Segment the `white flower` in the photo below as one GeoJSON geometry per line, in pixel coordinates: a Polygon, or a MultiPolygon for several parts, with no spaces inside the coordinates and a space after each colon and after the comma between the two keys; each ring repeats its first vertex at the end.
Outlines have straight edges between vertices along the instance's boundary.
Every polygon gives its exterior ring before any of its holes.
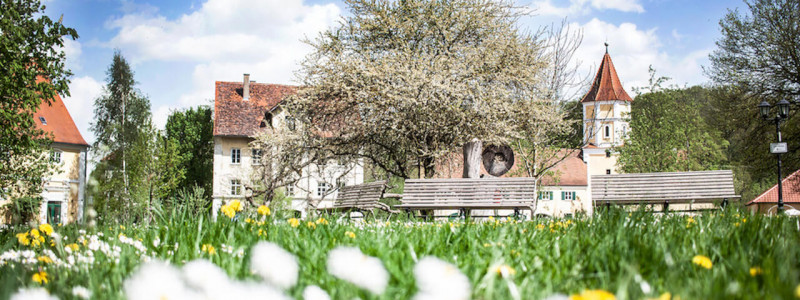
{"type": "Polygon", "coordinates": [[[124,290],[128,300],[142,300],[165,299],[175,300],[184,299],[194,299],[201,298],[197,294],[190,291],[186,288],[177,269],[165,262],[155,260],[144,264],[129,278],[124,281],[124,290]]]}
{"type": "Polygon", "coordinates": [[[375,294],[382,294],[388,283],[389,275],[382,263],[379,259],[364,255],[358,248],[348,247],[338,247],[330,252],[327,264],[328,272],[334,276],[350,282],[375,294]]]}
{"type": "Polygon", "coordinates": [[[72,290],[72,295],[78,298],[87,299],[91,298],[91,291],[84,287],[80,286],[74,286],[72,290]]]}
{"type": "Polygon", "coordinates": [[[330,300],[329,296],[324,290],[319,287],[315,285],[311,285],[313,286],[307,286],[304,290],[302,295],[304,300],[330,300]]]}
{"type": "Polygon", "coordinates": [[[567,295],[561,294],[554,294],[546,298],[544,299],[546,300],[569,300],[569,298],[567,295]]]}
{"type": "Polygon", "coordinates": [[[233,282],[231,288],[231,289],[225,297],[218,299],[259,299],[282,300],[292,300],[288,296],[284,295],[281,291],[277,289],[262,283],[250,282],[233,282]]]}
{"type": "Polygon", "coordinates": [[[295,285],[298,277],[299,267],[295,256],[273,243],[262,241],[255,245],[252,250],[251,255],[250,267],[255,273],[259,275],[266,281],[276,287],[283,289],[288,289],[295,285]]]}
{"type": "Polygon", "coordinates": [[[425,299],[459,300],[464,299],[470,299],[471,293],[471,285],[469,279],[455,266],[451,264],[434,257],[429,256],[424,258],[418,262],[414,269],[414,273],[419,293],[413,298],[418,300],[425,299]]]}
{"type": "Polygon", "coordinates": [[[187,286],[203,293],[207,299],[226,299],[231,289],[231,281],[225,272],[220,268],[214,264],[204,259],[197,259],[185,264],[182,268],[183,278],[185,279],[187,286]]]}
{"type": "Polygon", "coordinates": [[[19,290],[14,294],[10,298],[10,300],[58,300],[58,298],[49,294],[48,291],[43,288],[24,288],[19,290]]]}

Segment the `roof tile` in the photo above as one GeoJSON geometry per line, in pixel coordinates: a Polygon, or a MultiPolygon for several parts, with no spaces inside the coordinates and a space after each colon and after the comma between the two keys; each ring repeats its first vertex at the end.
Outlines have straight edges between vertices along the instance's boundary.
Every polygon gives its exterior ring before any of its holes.
{"type": "Polygon", "coordinates": [[[584,96],[581,102],[598,101],[610,101],[614,100],[629,101],[634,101],[626,92],[622,86],[612,61],[610,55],[606,52],[602,60],[601,64],[595,77],[591,88],[588,93],[584,96]]]}
{"type": "Polygon", "coordinates": [[[285,85],[256,83],[250,82],[250,100],[243,100],[242,94],[243,82],[226,82],[216,81],[215,86],[215,111],[214,136],[236,136],[253,137],[257,132],[266,112],[278,105],[284,98],[297,92],[297,87],[285,85]]]}

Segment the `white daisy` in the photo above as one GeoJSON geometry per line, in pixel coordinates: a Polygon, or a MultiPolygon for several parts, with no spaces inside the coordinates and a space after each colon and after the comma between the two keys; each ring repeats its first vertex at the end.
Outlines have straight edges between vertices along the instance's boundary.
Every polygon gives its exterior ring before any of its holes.
{"type": "Polygon", "coordinates": [[[419,293],[413,298],[418,300],[425,299],[459,300],[464,299],[470,299],[471,293],[471,285],[469,279],[455,266],[451,264],[434,257],[428,256],[419,261],[414,269],[414,273],[419,293]]]}
{"type": "Polygon", "coordinates": [[[302,295],[304,300],[330,300],[330,296],[322,289],[315,285],[311,285],[313,286],[307,286],[304,290],[302,295]]]}
{"type": "Polygon", "coordinates": [[[255,273],[259,275],[266,281],[276,287],[283,289],[288,289],[295,285],[297,281],[299,269],[298,263],[296,257],[275,244],[269,242],[261,241],[252,248],[250,266],[255,273]]]}
{"type": "Polygon", "coordinates": [[[196,299],[201,297],[198,294],[190,291],[186,288],[177,269],[165,262],[154,260],[140,266],[124,283],[124,290],[128,300],[142,300],[165,299],[177,300],[184,299],[196,299]]]}
{"type": "Polygon", "coordinates": [[[58,300],[58,298],[49,294],[48,291],[43,288],[24,288],[19,290],[14,294],[10,298],[10,300],[58,300]]]}
{"type": "Polygon", "coordinates": [[[182,268],[182,274],[187,286],[196,291],[203,293],[207,299],[226,299],[231,288],[231,281],[226,273],[219,267],[207,260],[201,259],[197,259],[185,264],[182,268]]]}
{"type": "Polygon", "coordinates": [[[72,290],[72,295],[78,298],[87,299],[91,298],[91,296],[92,292],[88,289],[86,287],[80,286],[74,286],[72,290]]]}
{"type": "Polygon", "coordinates": [[[382,294],[388,283],[389,275],[381,261],[377,258],[364,255],[358,248],[348,247],[338,247],[329,253],[327,265],[329,273],[339,278],[350,282],[375,294],[382,294]]]}

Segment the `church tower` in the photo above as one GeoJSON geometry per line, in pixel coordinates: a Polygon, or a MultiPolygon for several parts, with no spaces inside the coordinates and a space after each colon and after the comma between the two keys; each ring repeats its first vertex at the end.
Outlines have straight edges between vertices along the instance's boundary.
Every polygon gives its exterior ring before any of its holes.
{"type": "Polygon", "coordinates": [[[583,108],[583,123],[584,137],[583,158],[587,163],[588,175],[613,174],[617,173],[616,164],[618,154],[613,151],[613,147],[622,146],[629,130],[629,123],[625,120],[630,117],[632,99],[623,88],[608,52],[608,46],[606,42],[606,51],[592,84],[591,88],[581,101],[583,108]]]}

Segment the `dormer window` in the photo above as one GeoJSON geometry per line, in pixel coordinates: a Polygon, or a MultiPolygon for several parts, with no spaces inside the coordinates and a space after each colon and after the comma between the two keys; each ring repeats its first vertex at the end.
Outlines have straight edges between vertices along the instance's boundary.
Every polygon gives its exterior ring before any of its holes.
{"type": "Polygon", "coordinates": [[[45,118],[41,116],[40,115],[39,119],[42,124],[43,125],[47,125],[47,122],[45,118]]]}

